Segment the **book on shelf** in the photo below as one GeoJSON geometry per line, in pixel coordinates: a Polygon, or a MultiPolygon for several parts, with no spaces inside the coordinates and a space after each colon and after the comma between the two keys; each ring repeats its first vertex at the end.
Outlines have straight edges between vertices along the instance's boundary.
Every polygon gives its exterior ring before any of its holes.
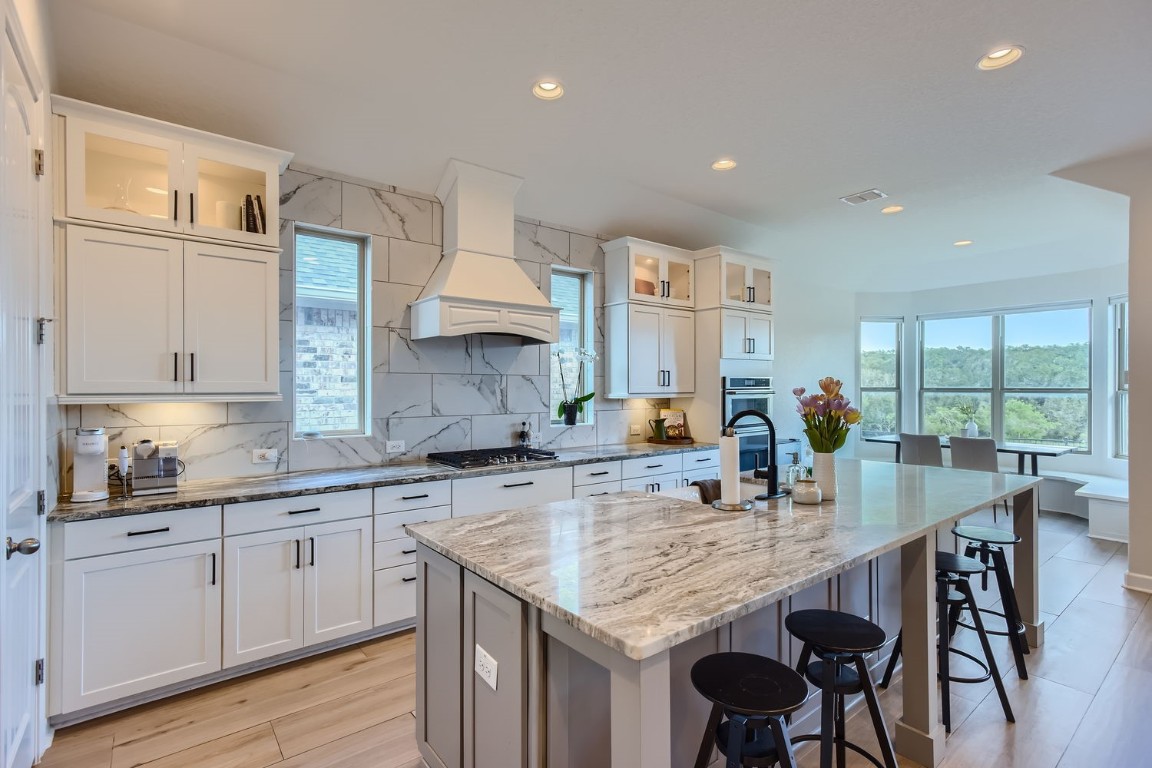
{"type": "Polygon", "coordinates": [[[668,438],[672,439],[687,438],[691,436],[688,429],[685,412],[681,409],[667,408],[661,408],[659,412],[659,417],[665,419],[665,429],[668,438]]]}
{"type": "Polygon", "coordinates": [[[256,215],[256,212],[252,195],[246,195],[244,204],[245,218],[245,231],[254,233],[259,232],[256,215]]]}
{"type": "Polygon", "coordinates": [[[258,233],[266,234],[267,230],[265,209],[260,195],[258,193],[255,197],[255,201],[257,212],[258,233]]]}

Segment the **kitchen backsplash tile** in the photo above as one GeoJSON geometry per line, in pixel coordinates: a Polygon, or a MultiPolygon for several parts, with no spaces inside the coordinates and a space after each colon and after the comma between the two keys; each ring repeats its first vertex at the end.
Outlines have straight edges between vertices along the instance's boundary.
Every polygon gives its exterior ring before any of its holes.
{"type": "MultiPolygon", "coordinates": [[[[528,421],[546,448],[567,448],[644,440],[648,421],[666,401],[594,399],[594,424],[569,427],[552,424],[549,377],[551,346],[522,344],[519,340],[495,335],[411,340],[409,302],[415,300],[440,260],[444,208],[427,195],[409,194],[388,185],[372,185],[292,167],[281,178],[280,362],[282,402],[60,406],[58,429],[51,432],[46,450],[58,473],[61,494],[71,491],[71,430],[80,425],[108,427],[110,456],[118,447],[144,438],[179,441],[187,479],[250,476],[303,470],[359,466],[409,460],[431,452],[510,445],[516,440],[522,421],[528,421]],[[294,341],[292,223],[338,227],[372,235],[373,331],[371,340],[372,434],[317,440],[292,440],[294,341]],[[281,460],[275,464],[251,464],[251,451],[257,448],[278,448],[281,460]],[[404,440],[405,452],[392,455],[385,452],[386,440],[404,440]],[[641,437],[628,434],[633,424],[643,425],[641,437]]],[[[603,356],[604,256],[597,237],[538,222],[515,221],[515,259],[523,271],[548,296],[553,264],[594,271],[595,348],[603,356]]],[[[595,377],[596,392],[603,393],[603,378],[595,377]]]]}

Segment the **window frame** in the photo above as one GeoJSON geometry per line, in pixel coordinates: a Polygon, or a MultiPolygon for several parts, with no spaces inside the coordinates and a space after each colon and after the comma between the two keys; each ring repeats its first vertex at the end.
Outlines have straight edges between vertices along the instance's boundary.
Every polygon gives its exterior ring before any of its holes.
{"type": "MultiPolygon", "coordinates": [[[[580,298],[580,317],[578,322],[580,329],[580,341],[573,349],[595,349],[594,322],[594,282],[596,273],[590,270],[558,265],[551,265],[549,273],[549,293],[551,299],[552,287],[552,277],[558,274],[579,279],[581,283],[580,298]]],[[[552,374],[551,361],[559,349],[570,347],[558,342],[549,345],[549,407],[547,425],[555,427],[565,427],[563,419],[556,416],[557,403],[551,400],[552,384],[552,374]]],[[[584,404],[584,410],[578,415],[576,426],[594,425],[594,407],[595,397],[584,404]]],[[[594,392],[596,371],[595,360],[585,360],[585,390],[594,392]]]]}
{"type": "Polygon", "coordinates": [[[1114,362],[1113,374],[1114,375],[1112,413],[1114,428],[1113,457],[1126,461],[1130,455],[1125,449],[1128,445],[1128,421],[1125,417],[1130,400],[1129,387],[1129,356],[1130,308],[1128,294],[1110,298],[1112,329],[1114,337],[1112,347],[1114,362]]]}
{"type": "Polygon", "coordinates": [[[865,393],[892,393],[895,397],[895,411],[896,421],[894,434],[899,435],[903,427],[903,357],[904,335],[904,318],[900,316],[860,316],[857,322],[857,381],[861,382],[859,388],[859,405],[863,409],[865,393]],[[862,347],[862,328],[864,323],[893,323],[896,343],[895,375],[893,387],[868,387],[863,385],[862,347]]]}
{"type": "Polygon", "coordinates": [[[1004,443],[1004,405],[1007,397],[1020,394],[1031,395],[1084,395],[1086,399],[1087,426],[1086,431],[1086,448],[1072,450],[1074,454],[1091,455],[1093,442],[1092,392],[1093,370],[1093,301],[1082,301],[992,309],[983,311],[921,315],[917,317],[918,345],[918,424],[922,430],[925,422],[925,394],[987,394],[990,399],[991,413],[990,436],[999,443],[1004,443]],[[1005,316],[1065,310],[1087,308],[1088,374],[1086,387],[1070,388],[1052,388],[1006,387],[1004,379],[1006,346],[1005,341],[1005,316]],[[991,322],[991,387],[926,387],[924,371],[925,322],[969,318],[988,318],[991,322]]]}
{"type": "Polygon", "coordinates": [[[370,437],[372,433],[371,391],[372,307],[371,295],[372,281],[372,234],[319,225],[293,222],[291,235],[292,251],[292,412],[291,425],[293,440],[314,440],[370,437]],[[299,430],[296,390],[299,293],[298,271],[298,237],[302,235],[356,243],[359,249],[357,302],[359,331],[357,347],[359,379],[358,384],[358,426],[354,429],[317,432],[299,430]]]}

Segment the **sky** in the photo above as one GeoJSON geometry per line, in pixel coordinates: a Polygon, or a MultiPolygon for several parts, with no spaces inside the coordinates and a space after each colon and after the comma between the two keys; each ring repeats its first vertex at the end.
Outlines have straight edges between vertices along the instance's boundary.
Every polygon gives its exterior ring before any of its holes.
{"type": "MultiPolygon", "coordinates": [[[[1005,315],[1005,341],[1007,346],[1063,344],[1088,341],[1090,334],[1090,310],[1086,307],[1010,314],[1005,315]]],[[[953,347],[963,346],[990,350],[992,338],[992,320],[986,316],[925,321],[925,345],[931,347],[953,347]]],[[[895,341],[892,324],[866,322],[861,325],[861,350],[866,351],[893,350],[895,341]]]]}

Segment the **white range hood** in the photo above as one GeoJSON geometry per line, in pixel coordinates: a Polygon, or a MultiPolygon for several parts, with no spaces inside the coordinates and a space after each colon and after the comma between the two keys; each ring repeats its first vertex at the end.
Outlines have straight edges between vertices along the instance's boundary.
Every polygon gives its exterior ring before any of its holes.
{"type": "Polygon", "coordinates": [[[417,339],[474,334],[518,335],[527,343],[556,343],[559,338],[559,309],[553,306],[513,259],[514,233],[513,199],[523,179],[454,159],[449,164],[436,193],[444,206],[444,244],[443,257],[418,299],[411,304],[412,338],[417,339]]]}

